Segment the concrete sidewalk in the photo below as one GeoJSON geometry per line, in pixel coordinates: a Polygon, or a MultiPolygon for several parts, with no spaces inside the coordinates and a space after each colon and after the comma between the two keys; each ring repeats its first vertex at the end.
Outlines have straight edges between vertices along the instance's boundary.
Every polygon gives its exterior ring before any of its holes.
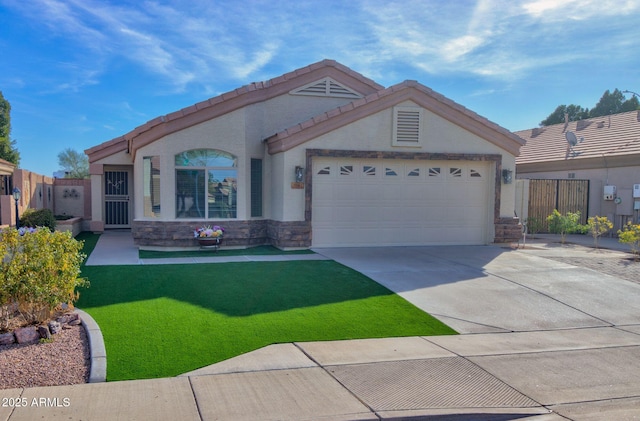
{"type": "Polygon", "coordinates": [[[609,327],[571,330],[430,337],[390,338],[347,341],[279,344],[174,378],[7,390],[0,390],[2,402],[21,402],[19,408],[0,407],[0,419],[10,421],[41,419],[115,420],[319,420],[439,419],[454,420],[631,420],[640,416],[640,338],[638,325],[625,328],[609,327]]]}
{"type": "MultiPolygon", "coordinates": [[[[577,245],[561,246],[548,240],[535,241],[531,248],[515,250],[493,246],[465,247],[410,247],[316,250],[323,256],[334,259],[366,274],[465,334],[455,336],[392,338],[326,342],[278,344],[173,378],[8,390],[0,390],[0,420],[65,419],[100,420],[249,420],[260,419],[317,420],[439,419],[450,420],[640,420],[640,284],[619,277],[569,263],[579,259],[607,262],[607,267],[623,271],[634,264],[616,266],[611,262],[625,262],[628,254],[612,250],[595,250],[577,245]]],[[[130,247],[97,247],[93,254],[130,247]]],[[[93,262],[113,261],[102,256],[91,256],[93,262]]]]}

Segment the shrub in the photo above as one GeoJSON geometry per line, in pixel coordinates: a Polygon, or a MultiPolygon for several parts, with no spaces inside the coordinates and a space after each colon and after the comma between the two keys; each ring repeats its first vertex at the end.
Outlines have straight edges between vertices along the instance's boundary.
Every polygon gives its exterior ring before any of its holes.
{"type": "Polygon", "coordinates": [[[540,232],[543,228],[543,222],[537,218],[533,217],[529,217],[526,221],[527,227],[527,232],[530,234],[536,234],[540,232]]]}
{"type": "Polygon", "coordinates": [[[0,231],[0,256],[3,256],[0,267],[0,307],[3,311],[0,315],[0,327],[6,330],[13,312],[7,309],[16,309],[28,324],[45,321],[60,304],[66,303],[71,306],[79,298],[75,288],[89,285],[87,281],[79,277],[81,264],[85,256],[81,253],[82,243],[74,239],[69,232],[52,232],[47,229],[27,230],[21,235],[14,227],[0,231]]]}
{"type": "Polygon", "coordinates": [[[601,235],[605,234],[610,231],[613,227],[613,223],[605,216],[598,216],[588,217],[587,225],[590,232],[594,239],[594,244],[597,249],[598,247],[598,239],[601,235]]]}
{"type": "Polygon", "coordinates": [[[32,227],[46,227],[51,231],[55,231],[56,221],[52,211],[46,208],[37,210],[31,209],[27,209],[20,218],[20,222],[21,226],[32,227]]]}
{"type": "Polygon", "coordinates": [[[618,230],[619,242],[629,244],[634,255],[637,260],[640,255],[640,224],[635,225],[630,222],[622,228],[624,230],[618,230]]]}
{"type": "Polygon", "coordinates": [[[547,217],[550,232],[560,234],[561,238],[561,243],[565,244],[566,235],[572,233],[579,231],[583,227],[579,224],[580,216],[580,211],[573,213],[568,211],[566,215],[562,215],[557,209],[554,209],[553,213],[547,217]]]}

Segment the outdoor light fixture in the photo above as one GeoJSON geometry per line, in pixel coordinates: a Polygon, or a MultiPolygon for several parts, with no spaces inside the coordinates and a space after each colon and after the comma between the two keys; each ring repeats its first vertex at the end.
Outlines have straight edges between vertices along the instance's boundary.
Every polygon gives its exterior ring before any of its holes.
{"type": "Polygon", "coordinates": [[[513,171],[508,169],[503,169],[502,172],[502,176],[504,184],[511,184],[512,182],[512,175],[513,171]]]}
{"type": "Polygon", "coordinates": [[[19,228],[19,214],[18,201],[20,200],[21,196],[21,192],[19,188],[15,187],[14,188],[12,192],[15,201],[16,219],[16,228],[19,228]]]}
{"type": "Polygon", "coordinates": [[[300,183],[304,181],[304,168],[300,166],[296,166],[295,169],[295,181],[296,183],[300,183]]]}

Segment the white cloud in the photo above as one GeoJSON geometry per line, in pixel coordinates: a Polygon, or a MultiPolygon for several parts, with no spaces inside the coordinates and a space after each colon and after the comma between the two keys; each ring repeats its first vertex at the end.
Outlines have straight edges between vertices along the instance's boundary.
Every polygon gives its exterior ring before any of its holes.
{"type": "Polygon", "coordinates": [[[628,15],[640,9],[640,3],[636,0],[566,0],[562,1],[552,0],[536,0],[525,2],[522,6],[524,12],[534,18],[546,21],[556,21],[575,20],[580,21],[608,16],[619,16],[628,15]]]}
{"type": "Polygon", "coordinates": [[[629,30],[631,17],[640,10],[639,0],[526,0],[516,1],[488,0],[443,2],[439,0],[361,0],[349,3],[333,0],[322,3],[306,0],[295,2],[253,0],[249,2],[192,0],[188,2],[177,0],[116,3],[93,0],[34,0],[16,3],[0,0],[22,13],[49,33],[74,43],[86,54],[79,68],[92,69],[92,72],[69,69],[69,79],[57,85],[61,88],[78,89],[85,84],[97,83],[100,74],[109,72],[104,67],[123,60],[162,80],[170,92],[195,88],[213,93],[221,83],[245,84],[250,79],[275,76],[273,69],[287,71],[323,58],[334,58],[375,79],[380,76],[391,78],[393,70],[378,69],[410,66],[432,74],[466,74],[509,81],[528,76],[540,70],[578,59],[586,60],[598,49],[604,54],[626,54],[636,45],[634,31],[629,30]],[[615,17],[604,22],[602,16],[615,17]],[[616,32],[619,24],[624,30],[616,32]]]}
{"type": "Polygon", "coordinates": [[[563,63],[587,61],[596,55],[630,54],[628,47],[633,45],[636,24],[640,1],[634,0],[621,2],[613,0],[568,0],[560,3],[555,0],[515,1],[480,0],[475,2],[436,2],[412,1],[383,3],[372,0],[363,4],[370,17],[370,26],[386,59],[403,62],[433,74],[464,73],[509,81],[516,80],[563,63]]]}

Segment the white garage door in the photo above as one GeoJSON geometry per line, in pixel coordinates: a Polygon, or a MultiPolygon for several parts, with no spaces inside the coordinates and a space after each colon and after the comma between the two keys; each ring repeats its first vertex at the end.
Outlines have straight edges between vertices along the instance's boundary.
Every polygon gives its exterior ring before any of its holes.
{"type": "Polygon", "coordinates": [[[314,158],[313,173],[312,208],[313,247],[334,246],[430,245],[441,244],[486,244],[488,235],[489,209],[493,209],[491,163],[470,161],[384,160],[329,158],[314,158]]]}

